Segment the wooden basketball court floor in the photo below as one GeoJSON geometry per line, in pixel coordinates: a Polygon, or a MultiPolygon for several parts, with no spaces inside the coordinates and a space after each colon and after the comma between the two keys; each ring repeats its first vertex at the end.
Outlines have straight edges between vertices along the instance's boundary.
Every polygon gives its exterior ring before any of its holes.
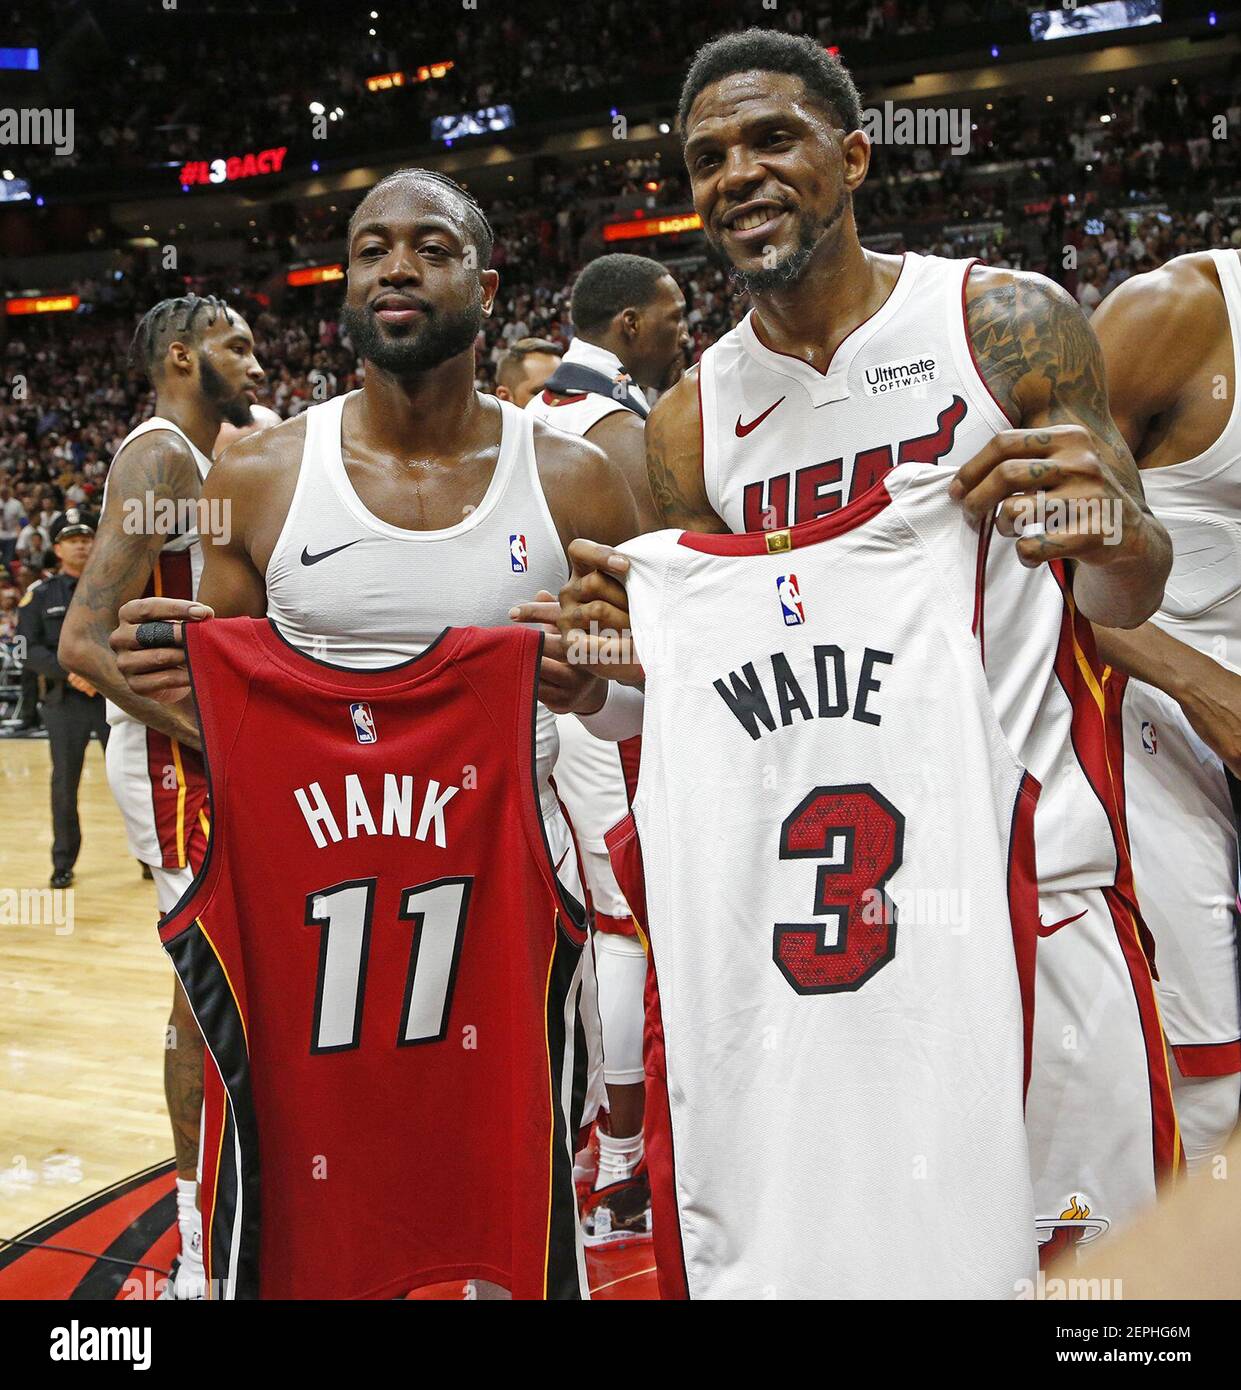
{"type": "MultiPolygon", "coordinates": [[[[171,1132],[162,1094],[164,1041],[174,976],[157,938],[155,890],[130,855],[106,778],[101,747],[91,742],[78,796],[83,838],[74,887],[56,896],[51,891],[50,757],[46,740],[0,740],[0,1298],[150,1298],[152,1267],[166,1270],[175,1249],[171,1132]],[[38,1244],[80,1250],[79,1255],[29,1249],[38,1244]],[[20,1234],[29,1244],[5,1244],[20,1234]]],[[[641,1243],[587,1253],[594,1296],[607,1300],[655,1297],[652,1246],[641,1243]]],[[[460,1298],[458,1285],[418,1291],[418,1298],[460,1298]]]]}

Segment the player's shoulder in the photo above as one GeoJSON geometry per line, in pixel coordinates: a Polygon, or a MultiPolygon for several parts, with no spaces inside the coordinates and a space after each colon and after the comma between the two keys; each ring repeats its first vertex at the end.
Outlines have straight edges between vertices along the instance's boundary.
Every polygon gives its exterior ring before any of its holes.
{"type": "MultiPolygon", "coordinates": [[[[1123,323],[1127,329],[1176,334],[1181,328],[1200,327],[1206,314],[1225,311],[1217,265],[1208,252],[1193,252],[1172,259],[1157,268],[1131,277],[1120,284],[1102,301],[1095,315],[1096,326],[1115,328],[1123,323]]],[[[1164,348],[1173,346],[1173,342],[1164,342],[1164,348]]]]}
{"type": "Polygon", "coordinates": [[[178,490],[178,484],[184,482],[190,490],[196,490],[199,476],[194,450],[181,432],[174,427],[157,427],[146,430],[123,445],[113,458],[109,471],[112,490],[125,480],[141,481],[149,484],[166,483],[178,490]]]}
{"type": "Polygon", "coordinates": [[[558,428],[535,414],[532,418],[532,436],[536,459],[542,476],[580,471],[606,470],[607,460],[603,450],[581,436],[558,428]]]}
{"type": "Polygon", "coordinates": [[[679,381],[660,397],[651,411],[646,422],[647,432],[655,432],[663,438],[671,432],[689,430],[697,438],[701,431],[699,388],[700,363],[695,363],[682,376],[679,381]]]}
{"type": "Polygon", "coordinates": [[[245,436],[226,447],[214,463],[211,471],[216,487],[226,480],[234,486],[261,479],[270,480],[275,472],[288,468],[296,469],[300,464],[306,437],[306,423],[304,413],[245,436]]]}
{"type": "Polygon", "coordinates": [[[1076,313],[1081,311],[1075,299],[1064,287],[1042,273],[988,265],[982,262],[974,262],[967,275],[965,286],[965,302],[967,313],[973,316],[985,307],[991,307],[1012,316],[1036,315],[1058,308],[1070,308],[1076,313]]]}

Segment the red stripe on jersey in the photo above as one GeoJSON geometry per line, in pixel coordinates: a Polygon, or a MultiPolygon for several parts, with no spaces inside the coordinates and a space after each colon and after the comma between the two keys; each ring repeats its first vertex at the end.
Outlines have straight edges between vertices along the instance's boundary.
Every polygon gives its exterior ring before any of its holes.
{"type": "MultiPolygon", "coordinates": [[[[889,505],[892,499],[887,489],[885,475],[853,502],[838,510],[782,530],[787,530],[790,550],[811,545],[855,529],[875,517],[889,505]]],[[[704,553],[733,556],[772,553],[769,546],[770,537],[778,532],[762,531],[740,533],[710,534],[686,531],[679,537],[679,544],[704,553]]]]}
{"type": "Polygon", "coordinates": [[[1091,624],[1077,611],[1064,562],[1052,561],[1049,566],[1063,594],[1064,614],[1054,670],[1071,704],[1071,739],[1080,767],[1098,797],[1112,829],[1117,868],[1114,884],[1103,888],[1132,987],[1146,1047],[1156,1174],[1176,1173],[1180,1167],[1181,1145],[1172,1099],[1170,1069],[1152,980],[1153,940],[1141,914],[1134,883],[1123,800],[1123,747],[1119,709],[1124,685],[1114,673],[1107,672],[1098,658],[1091,624]]]}
{"type": "Polygon", "coordinates": [[[589,393],[585,392],[561,396],[554,393],[549,390],[544,390],[542,397],[544,404],[553,407],[566,405],[579,402],[586,399],[589,393]]]}
{"type": "Polygon", "coordinates": [[[1023,1097],[1028,1087],[1031,1071],[1035,994],[1035,970],[1038,935],[1039,909],[1034,827],[1036,807],[1041,789],[1039,782],[1027,771],[1022,778],[1015,801],[1010,833],[1007,884],[1010,919],[1023,1010],[1023,1097]]]}
{"type": "Polygon", "coordinates": [[[617,746],[628,800],[631,807],[636,793],[640,768],[641,736],[637,735],[619,742],[617,746]]]}
{"type": "Polygon", "coordinates": [[[979,258],[973,258],[965,269],[962,278],[961,301],[964,335],[976,375],[997,407],[1011,426],[1016,427],[1018,423],[998,399],[982,372],[975,351],[969,327],[966,293],[970,275],[975,265],[981,264],[979,258]]]}
{"type": "Polygon", "coordinates": [[[635,918],[631,915],[627,917],[619,917],[600,913],[596,911],[594,915],[594,930],[607,934],[637,938],[638,934],[635,918]]]}
{"type": "Polygon", "coordinates": [[[631,810],[619,823],[605,833],[605,842],[614,875],[628,905],[644,934],[648,930],[646,889],[640,841],[634,816],[631,810]]]}
{"type": "Polygon", "coordinates": [[[985,669],[985,634],[984,619],[986,566],[991,540],[994,530],[994,516],[985,522],[981,529],[978,546],[975,585],[975,601],[972,630],[979,643],[981,659],[985,669]]]}
{"type": "Polygon", "coordinates": [[[1172,1051],[1179,1070],[1184,1077],[1210,1077],[1230,1075],[1241,1071],[1241,1039],[1227,1043],[1207,1044],[1172,1045],[1172,1051]]]}
{"type": "Polygon", "coordinates": [[[1154,1166],[1157,1180],[1177,1177],[1182,1169],[1183,1151],[1174,1106],[1168,1057],[1156,1001],[1138,931],[1139,916],[1124,893],[1119,888],[1103,888],[1103,897],[1109,908],[1134,987],[1135,999],[1142,1025],[1147,1055],[1152,1126],[1154,1166]]]}
{"type": "Polygon", "coordinates": [[[662,1017],[653,953],[649,953],[645,992],[644,1060],[646,1076],[646,1099],[644,1121],[644,1142],[652,1196],[653,1241],[660,1298],[666,1300],[688,1300],[689,1294],[676,1192],[675,1156],[672,1135],[662,1017]]]}

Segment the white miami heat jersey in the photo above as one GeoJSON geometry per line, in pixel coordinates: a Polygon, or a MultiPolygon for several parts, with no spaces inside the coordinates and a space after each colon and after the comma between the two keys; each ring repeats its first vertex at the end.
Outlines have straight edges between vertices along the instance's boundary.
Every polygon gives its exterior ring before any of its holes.
{"type": "MultiPolygon", "coordinates": [[[[983,614],[983,536],[946,495],[951,476],[931,467],[898,468],[850,506],[786,532],[703,536],[666,530],[625,543],[631,622],[647,673],[642,764],[633,812],[644,870],[651,962],[647,1016],[648,1140],[662,1294],[706,1298],[1013,1298],[1036,1271],[1034,1216],[1023,1114],[1036,924],[1032,822],[1038,784],[1020,766],[997,721],[975,633],[983,614]]],[[[635,905],[643,900],[622,835],[609,836],[622,885],[635,905]]]]}
{"type": "MultiPolygon", "coordinates": [[[[735,531],[770,530],[833,513],[862,494],[892,466],[909,461],[955,470],[975,455],[995,433],[1012,427],[979,374],[966,331],[963,290],[972,262],[906,254],[897,283],[884,305],[841,343],[825,372],[762,344],[750,315],[702,355],[700,377],[705,490],[717,514],[735,531]]],[[[1037,828],[1041,887],[1048,890],[1110,886],[1128,873],[1119,810],[1120,740],[1107,738],[1105,690],[1089,624],[1076,613],[1062,564],[1030,570],[1010,562],[1011,542],[998,536],[991,548],[985,653],[988,677],[1002,725],[1022,761],[1043,784],[1037,828]]]]}

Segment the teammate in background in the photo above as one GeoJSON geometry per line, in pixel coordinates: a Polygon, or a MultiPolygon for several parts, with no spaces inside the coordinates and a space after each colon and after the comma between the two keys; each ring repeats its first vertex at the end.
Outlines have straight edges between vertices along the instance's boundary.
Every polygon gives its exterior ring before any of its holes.
{"type": "Polygon", "coordinates": [[[556,427],[583,436],[602,449],[629,481],[644,531],[657,526],[658,517],[646,478],[644,424],[650,408],[643,391],[666,392],[683,377],[689,340],[684,297],[674,279],[660,263],[649,258],[621,253],[601,256],[584,267],[574,282],[570,310],[575,335],[558,367],[526,408],[556,427]]]}
{"type": "MultiPolygon", "coordinates": [[[[1043,787],[1036,823],[1042,920],[1028,1116],[1038,1215],[1054,1221],[1076,1193],[1105,1221],[1120,1221],[1154,1199],[1156,1175],[1175,1167],[1180,1153],[1168,1068],[1133,885],[1102,682],[1088,621],[1135,628],[1157,608],[1172,559],[1168,536],[1146,506],[1134,460],[1110,416],[1098,346],[1072,297],[1042,276],[931,257],[872,254],[860,245],[852,203],[871,161],[858,93],[845,67],[809,39],[754,29],[715,40],[697,54],[683,87],[679,117],[695,204],[707,237],[755,306],[654,409],[646,430],[651,491],[663,525],[708,532],[779,529],[845,507],[902,461],[932,462],[958,471],[955,493],[978,518],[998,510],[998,536],[991,545],[985,636],[988,677],[1009,742],[1043,787]],[[1015,540],[1019,524],[1048,516],[1047,529],[1015,540]],[[1057,660],[1031,670],[1028,653],[1056,649],[1057,660]]],[[[560,628],[579,656],[614,683],[575,697],[595,733],[616,738],[641,732],[641,696],[615,682],[640,683],[640,667],[615,664],[615,641],[589,632],[625,630],[624,559],[585,544],[574,548],[574,578],[561,594],[560,628]]],[[[543,605],[527,604],[522,618],[549,618],[543,605]]]]}
{"type": "MultiPolygon", "coordinates": [[[[493,234],[476,202],[450,179],[414,168],[383,179],[365,197],[350,222],[348,285],[342,320],[367,368],[364,389],[320,405],[237,444],[211,473],[205,496],[232,504],[229,542],[209,548],[198,605],[151,598],[128,604],[113,640],[136,690],[168,700],[183,722],[192,716],[183,650],[138,647],[138,622],[267,614],[288,643],[322,661],[360,669],[389,666],[420,654],[448,626],[503,626],[513,604],[533,588],[554,592],[568,579],[567,544],[601,529],[613,544],[633,536],[638,523],[629,487],[601,451],[475,391],[473,345],[500,282],[490,265],[493,234]],[[513,537],[522,538],[525,569],[515,561],[513,537]]],[[[558,740],[547,709],[539,711],[536,763],[545,827],[565,890],[582,897],[571,837],[549,782],[558,740]]],[[[559,637],[546,639],[539,697],[560,705],[584,686],[583,677],[565,663],[559,637]]],[[[565,1060],[584,1078],[582,1047],[565,1060]]]]}
{"type": "MultiPolygon", "coordinates": [[[[604,837],[628,812],[636,771],[639,743],[613,744],[591,736],[574,716],[564,714],[557,720],[561,744],[555,778],[578,838],[586,881],[594,904],[594,945],[609,1113],[597,1126],[599,1157],[594,1198],[582,1213],[588,1243],[649,1230],[650,1187],[643,1161],[643,999],[647,960],[633,917],[611,869],[604,837]]],[[[688,335],[683,294],[660,262],[630,254],[611,254],[588,263],[576,277],[570,301],[574,336],[563,358],[526,406],[527,413],[598,445],[630,482],[642,530],[654,529],[658,520],[646,478],[644,428],[649,406],[644,392],[668,390],[683,374],[688,335]]]]}
{"type": "Polygon", "coordinates": [[[550,340],[527,337],[515,341],[501,359],[497,371],[495,394],[499,399],[509,401],[521,408],[525,407],[529,400],[541,390],[544,382],[558,366],[563,350],[550,340]]]}
{"type": "MultiPolygon", "coordinates": [[[[90,560],[78,586],[60,639],[60,661],[106,695],[111,729],[107,759],[109,781],[124,819],[131,852],[152,871],[160,914],[166,914],[187,889],[204,856],[208,824],[207,787],[192,713],[137,696],[122,679],[108,640],[123,603],[144,593],[188,601],[196,595],[199,576],[214,545],[204,545],[196,523],[205,513],[199,504],[212,450],[223,425],[246,429],[264,373],[255,358],[251,332],[244,319],[214,298],[186,297],[161,301],[144,316],[135,335],[131,356],[156,390],[154,415],[122,440],[108,473],[99,528],[90,560]]],[[[165,1054],[165,1091],[174,1137],[181,1250],[168,1291],[176,1299],[202,1298],[204,1281],[196,1187],[204,1063],[202,1037],[179,984],[176,980],[165,1054]]],[[[226,510],[218,514],[221,527],[231,525],[226,510]]]]}
{"type": "Polygon", "coordinates": [[[1241,1076],[1241,1010],[1237,944],[1237,817],[1241,802],[1241,519],[1241,257],[1232,249],[1188,254],[1124,283],[1104,301],[1091,323],[1103,347],[1114,417],[1138,461],[1148,502],[1172,536],[1175,559],[1161,608],[1150,622],[1132,632],[1097,629],[1100,655],[1133,678],[1124,692],[1125,787],[1136,879],[1142,905],[1155,939],[1159,1001],[1175,1064],[1174,1091],[1189,1164],[1196,1169],[1224,1149],[1237,1122],[1241,1076]],[[1161,344],[1157,360],[1132,349],[1137,342],[1161,344]]]}

